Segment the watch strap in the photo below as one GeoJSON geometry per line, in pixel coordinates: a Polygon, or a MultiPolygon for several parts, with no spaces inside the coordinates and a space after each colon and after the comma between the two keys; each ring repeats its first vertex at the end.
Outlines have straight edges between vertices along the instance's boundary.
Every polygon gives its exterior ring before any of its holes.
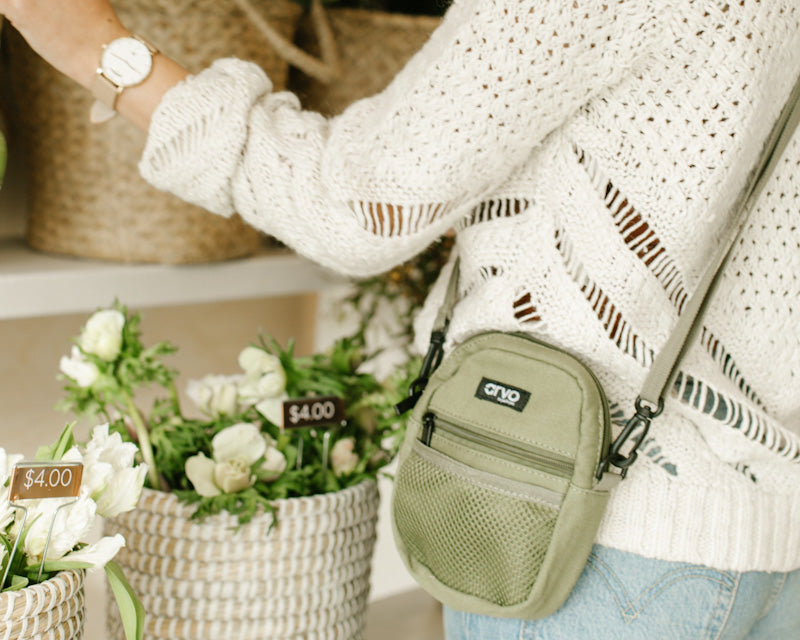
{"type": "Polygon", "coordinates": [[[96,100],[112,110],[114,110],[118,96],[122,93],[123,87],[117,85],[104,75],[99,68],[95,75],[90,89],[96,100]]]}

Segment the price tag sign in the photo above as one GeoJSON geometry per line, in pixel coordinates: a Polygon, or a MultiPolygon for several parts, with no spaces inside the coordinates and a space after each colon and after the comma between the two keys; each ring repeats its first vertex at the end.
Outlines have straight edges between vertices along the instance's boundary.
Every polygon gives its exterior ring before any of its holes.
{"type": "Polygon", "coordinates": [[[284,429],[338,424],[345,421],[345,404],[344,399],[334,396],[325,396],[323,397],[316,397],[286,400],[283,404],[283,418],[282,425],[284,429]]]}
{"type": "Polygon", "coordinates": [[[35,499],[73,497],[78,497],[80,489],[83,469],[83,464],[79,462],[23,462],[15,465],[12,472],[9,497],[12,502],[24,499],[35,499]]]}

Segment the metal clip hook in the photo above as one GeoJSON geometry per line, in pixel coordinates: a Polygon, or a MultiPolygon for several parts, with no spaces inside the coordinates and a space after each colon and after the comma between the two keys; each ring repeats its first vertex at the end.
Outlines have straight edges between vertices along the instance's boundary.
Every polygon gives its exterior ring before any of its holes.
{"type": "MultiPolygon", "coordinates": [[[[2,581],[0,581],[0,590],[3,589],[19,544],[20,536],[17,536],[9,557],[6,568],[3,574],[2,581]]],[[[15,504],[8,500],[7,505],[12,508],[22,510],[24,514],[20,526],[20,531],[23,531],[28,515],[28,510],[24,506],[15,504]]]]}
{"type": "Polygon", "coordinates": [[[443,358],[446,327],[441,330],[435,330],[431,333],[430,344],[427,352],[420,369],[419,376],[409,385],[409,394],[407,398],[395,405],[395,411],[397,415],[402,415],[415,406],[427,385],[430,376],[434,370],[438,367],[443,358]]]}
{"type": "Polygon", "coordinates": [[[620,474],[622,478],[626,476],[628,469],[635,461],[637,457],[637,450],[649,429],[652,419],[660,415],[663,410],[663,400],[659,399],[658,405],[655,409],[643,403],[642,399],[637,397],[635,401],[636,412],[626,423],[622,431],[612,444],[606,457],[601,461],[596,473],[596,479],[601,480],[605,472],[609,471],[609,466],[612,465],[620,469],[620,474]],[[632,434],[640,430],[626,455],[620,451],[632,434]]]}
{"type": "Polygon", "coordinates": [[[76,503],[77,499],[63,504],[56,508],[56,509],[50,524],[42,557],[37,578],[37,583],[41,581],[43,570],[52,536],[54,525],[61,509],[76,503]]]}

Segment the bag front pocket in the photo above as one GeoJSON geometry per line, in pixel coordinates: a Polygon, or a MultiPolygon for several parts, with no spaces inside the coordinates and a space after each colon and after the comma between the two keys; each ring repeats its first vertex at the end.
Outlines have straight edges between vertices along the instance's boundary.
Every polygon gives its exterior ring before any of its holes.
{"type": "Polygon", "coordinates": [[[529,596],[540,570],[554,530],[563,495],[555,491],[498,476],[466,465],[415,440],[408,456],[397,470],[392,508],[396,532],[411,559],[427,568],[439,583],[452,590],[473,596],[499,607],[507,607],[524,602],[529,596]]]}

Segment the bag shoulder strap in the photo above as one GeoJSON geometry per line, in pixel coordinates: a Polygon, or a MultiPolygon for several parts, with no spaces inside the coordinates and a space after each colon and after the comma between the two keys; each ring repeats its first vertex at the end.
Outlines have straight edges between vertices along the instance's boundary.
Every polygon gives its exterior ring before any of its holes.
{"type": "Polygon", "coordinates": [[[767,182],[800,121],[800,78],[798,78],[783,108],[765,141],[758,159],[752,168],[731,209],[730,221],[716,252],[712,257],[693,294],[687,302],[670,335],[652,364],[635,403],[636,413],[628,422],[612,445],[608,456],[598,470],[598,479],[611,464],[618,468],[623,476],[636,458],[636,450],[647,432],[651,420],[660,414],[663,408],[663,399],[673,384],[678,372],[678,365],[701,326],[704,313],[748,218],[767,182]],[[622,449],[633,432],[642,428],[642,433],[630,444],[627,452],[623,454],[622,449]]]}

